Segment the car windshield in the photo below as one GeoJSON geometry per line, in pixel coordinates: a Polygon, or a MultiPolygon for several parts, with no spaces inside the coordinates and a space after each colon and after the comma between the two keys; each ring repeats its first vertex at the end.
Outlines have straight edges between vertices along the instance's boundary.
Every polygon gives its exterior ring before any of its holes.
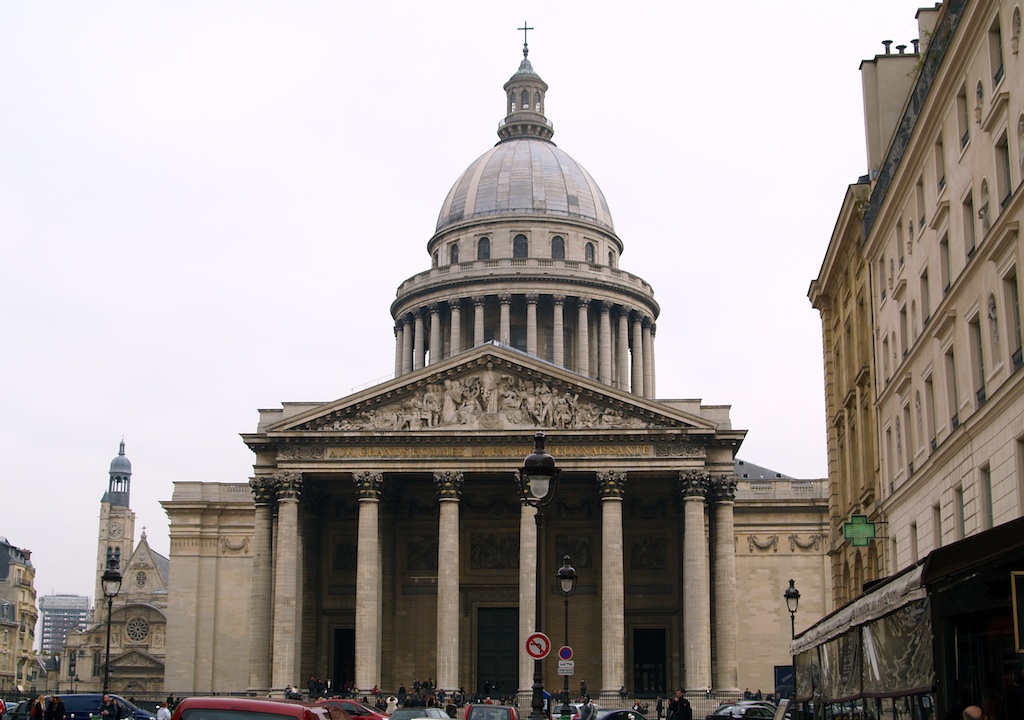
{"type": "Polygon", "coordinates": [[[283,714],[260,712],[249,712],[241,710],[225,709],[194,708],[186,710],[181,714],[181,720],[280,720],[284,718],[295,717],[291,714],[283,714]]]}

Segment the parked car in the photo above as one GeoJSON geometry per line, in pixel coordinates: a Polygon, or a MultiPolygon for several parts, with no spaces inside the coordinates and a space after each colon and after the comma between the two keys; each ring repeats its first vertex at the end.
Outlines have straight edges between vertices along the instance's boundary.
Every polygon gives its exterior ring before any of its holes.
{"type": "Polygon", "coordinates": [[[390,720],[419,720],[425,718],[440,720],[450,720],[449,716],[445,711],[440,708],[434,707],[401,707],[394,710],[390,715],[390,720]]]}
{"type": "Polygon", "coordinates": [[[327,698],[316,702],[317,705],[331,707],[335,707],[345,711],[351,718],[361,720],[388,720],[389,716],[368,705],[354,700],[342,698],[327,698]]]}
{"type": "MultiPolygon", "coordinates": [[[[92,715],[99,715],[103,697],[103,693],[76,693],[78,694],[60,695],[64,702],[66,720],[89,720],[92,715]]],[[[116,695],[111,695],[121,708],[121,717],[125,720],[155,720],[155,715],[137,706],[120,696],[116,695]]]]}
{"type": "Polygon", "coordinates": [[[516,708],[509,706],[482,703],[480,704],[467,704],[465,707],[462,720],[518,720],[518,714],[516,708]]]}
{"type": "Polygon", "coordinates": [[[29,716],[30,700],[23,700],[19,702],[8,704],[6,713],[4,716],[4,720],[27,720],[29,716]]]}
{"type": "Polygon", "coordinates": [[[741,718],[745,720],[773,720],[775,713],[775,708],[769,704],[761,703],[749,703],[745,701],[724,706],[714,713],[706,716],[705,720],[725,720],[729,719],[736,720],[741,718]]]}
{"type": "Polygon", "coordinates": [[[595,716],[595,720],[646,720],[646,716],[638,711],[631,709],[602,709],[597,712],[595,716]]]}
{"type": "Polygon", "coordinates": [[[279,718],[283,720],[351,720],[344,710],[331,706],[324,706],[306,702],[246,697],[192,697],[181,700],[176,707],[171,720],[267,720],[271,718],[279,718]]]}
{"type": "MultiPolygon", "coordinates": [[[[581,712],[584,703],[571,703],[569,704],[571,711],[572,720],[580,720],[581,712]]],[[[560,716],[560,711],[561,705],[556,702],[553,709],[556,717],[560,716]]],[[[602,710],[602,706],[595,702],[591,703],[596,711],[602,710]]]]}

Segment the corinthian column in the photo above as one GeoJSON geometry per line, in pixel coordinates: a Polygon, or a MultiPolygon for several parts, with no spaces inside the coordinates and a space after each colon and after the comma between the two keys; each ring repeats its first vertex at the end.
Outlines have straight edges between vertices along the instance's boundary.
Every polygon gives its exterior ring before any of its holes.
{"type": "MultiPolygon", "coordinates": [[[[537,508],[521,501],[520,528],[519,601],[519,648],[525,648],[528,636],[538,629],[535,622],[536,610],[536,586],[538,537],[536,520],[537,508]]],[[[519,694],[530,692],[533,684],[534,661],[524,652],[519,652],[519,694]]]]}
{"type": "Polygon", "coordinates": [[[271,613],[273,568],[272,545],[272,507],[276,497],[276,481],[270,477],[258,477],[250,480],[255,506],[253,545],[252,596],[249,623],[249,691],[259,696],[265,696],[271,688],[271,639],[270,632],[274,624],[271,613]]]}
{"type": "Polygon", "coordinates": [[[680,487],[684,509],[683,587],[684,665],[684,688],[687,692],[704,690],[710,686],[710,608],[708,566],[708,549],[705,539],[705,501],[708,485],[708,474],[704,471],[680,472],[680,487]]]}
{"type": "Polygon", "coordinates": [[[650,355],[648,363],[650,370],[650,396],[652,399],[657,397],[656,390],[656,354],[655,349],[656,323],[652,322],[650,330],[650,355]]]}
{"type": "Polygon", "coordinates": [[[632,392],[637,395],[644,396],[644,373],[643,350],[643,339],[642,320],[640,314],[636,312],[633,316],[632,351],[632,392]]]}
{"type": "Polygon", "coordinates": [[[459,629],[459,503],[463,481],[463,473],[454,471],[434,472],[434,478],[437,488],[439,505],[437,602],[437,636],[436,687],[450,693],[458,689],[459,629]]]}
{"type": "Polygon", "coordinates": [[[537,304],[540,297],[536,294],[529,294],[526,296],[527,308],[527,353],[532,356],[537,356],[537,304]]]}
{"type": "Polygon", "coordinates": [[[577,372],[582,375],[589,376],[589,314],[588,307],[590,299],[586,297],[579,297],[578,302],[577,341],[577,372]]]}
{"type": "Polygon", "coordinates": [[[474,346],[478,346],[484,344],[485,330],[484,314],[485,306],[485,296],[474,296],[472,299],[474,306],[474,346]]]}
{"type": "Polygon", "coordinates": [[[404,319],[404,329],[402,335],[403,345],[402,374],[407,374],[412,371],[413,345],[413,337],[414,333],[412,315],[408,313],[404,319]]]}
{"type": "Polygon", "coordinates": [[[629,391],[629,327],[628,323],[629,315],[628,311],[624,308],[620,308],[618,314],[618,351],[617,355],[618,367],[618,387],[625,391],[629,391]]]}
{"type": "Polygon", "coordinates": [[[440,306],[437,302],[429,304],[430,320],[430,329],[429,364],[440,362],[442,353],[442,341],[440,315],[440,306]]]}
{"type": "Polygon", "coordinates": [[[381,599],[379,537],[379,504],[382,485],[382,472],[359,472],[354,476],[359,502],[357,541],[357,568],[355,626],[355,683],[359,694],[369,694],[374,686],[379,686],[381,669],[380,645],[378,641],[378,628],[381,622],[380,613],[381,599]]]}
{"type": "Polygon", "coordinates": [[[278,526],[274,562],[274,602],[273,615],[272,686],[275,694],[283,695],[285,686],[294,682],[297,675],[297,630],[300,626],[300,609],[298,605],[298,580],[301,569],[295,558],[300,555],[299,542],[298,507],[302,484],[301,473],[283,472],[275,475],[278,505],[278,526]]]}
{"type": "Polygon", "coordinates": [[[599,350],[599,381],[610,385],[612,381],[612,338],[610,312],[611,306],[609,302],[605,301],[600,303],[599,350]]]}
{"type": "Polygon", "coordinates": [[[510,313],[511,295],[508,293],[503,293],[499,295],[500,318],[499,323],[499,342],[507,345],[511,345],[510,328],[510,313]]]}
{"type": "Polygon", "coordinates": [[[563,315],[565,295],[555,295],[553,298],[554,307],[553,312],[553,336],[552,340],[553,346],[553,362],[559,366],[564,367],[564,322],[563,315]]]}
{"type": "Polygon", "coordinates": [[[450,351],[451,355],[459,354],[462,350],[461,323],[461,301],[457,298],[448,301],[450,309],[450,351]]]}
{"type": "Polygon", "coordinates": [[[713,479],[711,487],[713,500],[713,543],[715,562],[714,590],[716,639],[715,643],[716,669],[714,689],[725,692],[738,692],[737,604],[736,599],[736,569],[734,523],[734,510],[737,480],[734,476],[724,475],[713,479]]]}
{"type": "Polygon", "coordinates": [[[400,376],[402,373],[402,359],[403,337],[403,330],[401,322],[396,321],[394,331],[396,341],[395,354],[395,366],[394,373],[396,377],[400,376]]]}
{"type": "Polygon", "coordinates": [[[602,510],[602,555],[601,588],[602,619],[601,630],[602,662],[602,677],[601,694],[602,698],[616,697],[619,688],[626,685],[625,662],[623,538],[622,519],[622,503],[626,482],[626,472],[597,472],[597,480],[602,510]]]}
{"type": "Polygon", "coordinates": [[[424,324],[424,310],[420,308],[415,311],[415,330],[414,341],[413,364],[413,370],[419,370],[424,366],[425,350],[425,340],[424,335],[425,331],[424,324]]]}
{"type": "Polygon", "coordinates": [[[653,324],[649,317],[644,317],[642,324],[642,335],[644,390],[644,397],[654,399],[653,388],[654,384],[653,379],[653,372],[654,368],[653,357],[653,346],[651,332],[653,324]]]}

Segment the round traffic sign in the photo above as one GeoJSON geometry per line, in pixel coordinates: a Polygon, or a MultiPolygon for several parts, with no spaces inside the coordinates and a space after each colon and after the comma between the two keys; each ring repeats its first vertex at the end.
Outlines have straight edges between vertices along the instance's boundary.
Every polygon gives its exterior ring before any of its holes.
{"type": "Polygon", "coordinates": [[[543,632],[534,632],[526,639],[526,652],[532,658],[538,660],[543,659],[549,654],[551,647],[550,639],[543,632]]]}
{"type": "Polygon", "coordinates": [[[563,645],[562,647],[558,648],[558,656],[563,660],[572,660],[572,648],[567,645],[563,645]]]}

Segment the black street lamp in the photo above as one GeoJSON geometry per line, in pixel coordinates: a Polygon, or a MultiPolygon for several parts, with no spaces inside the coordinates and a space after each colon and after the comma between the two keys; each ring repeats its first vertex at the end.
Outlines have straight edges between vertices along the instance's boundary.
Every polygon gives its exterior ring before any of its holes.
{"type": "Polygon", "coordinates": [[[106,645],[103,693],[109,692],[110,670],[111,617],[113,599],[118,595],[121,585],[122,577],[113,560],[109,560],[101,579],[102,589],[108,605],[106,645]]]}
{"type": "MultiPolygon", "coordinates": [[[[569,630],[568,617],[569,598],[575,593],[577,580],[577,573],[575,569],[570,563],[570,556],[565,554],[562,565],[557,574],[560,591],[564,598],[564,646],[569,647],[569,630]]],[[[561,713],[562,720],[569,720],[572,714],[569,702],[569,676],[565,673],[564,680],[561,713]]]]}
{"type": "Polygon", "coordinates": [[[789,579],[789,587],[784,591],[784,596],[788,610],[791,616],[791,639],[795,639],[795,614],[798,608],[800,596],[800,592],[795,586],[794,579],[789,579]]]}
{"type": "MultiPolygon", "coordinates": [[[[549,503],[554,495],[560,471],[556,466],[554,458],[544,450],[544,432],[536,432],[535,437],[535,448],[532,454],[525,458],[522,467],[518,473],[519,490],[525,502],[536,509],[535,515],[537,540],[536,567],[535,630],[541,632],[541,600],[543,544],[542,539],[542,516],[541,507],[549,503]]],[[[534,659],[534,668],[530,720],[547,720],[544,704],[544,692],[541,659],[534,659]]]]}

